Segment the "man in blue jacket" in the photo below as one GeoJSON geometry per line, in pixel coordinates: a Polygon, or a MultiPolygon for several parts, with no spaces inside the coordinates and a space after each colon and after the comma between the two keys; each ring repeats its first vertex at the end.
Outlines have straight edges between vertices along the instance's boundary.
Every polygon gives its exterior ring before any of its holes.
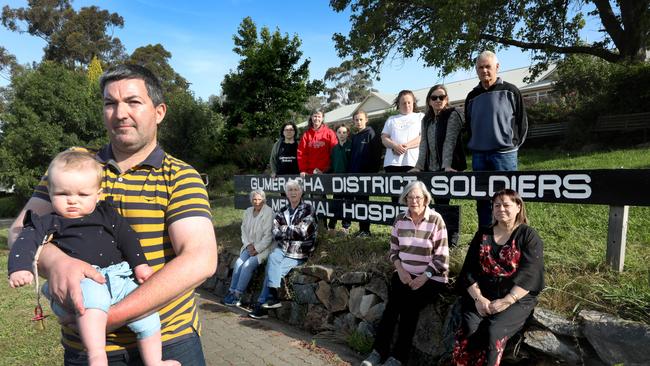
{"type": "MultiPolygon", "coordinates": [[[[517,171],[517,151],[524,141],[529,127],[521,93],[516,86],[502,80],[497,74],[499,70],[499,63],[496,55],[490,51],[483,51],[477,59],[476,70],[480,83],[468,95],[465,101],[465,107],[466,125],[469,130],[470,136],[468,147],[472,152],[472,170],[477,171],[517,171]]],[[[478,200],[477,205],[479,227],[486,227],[492,224],[492,215],[489,200],[478,200]]]]}

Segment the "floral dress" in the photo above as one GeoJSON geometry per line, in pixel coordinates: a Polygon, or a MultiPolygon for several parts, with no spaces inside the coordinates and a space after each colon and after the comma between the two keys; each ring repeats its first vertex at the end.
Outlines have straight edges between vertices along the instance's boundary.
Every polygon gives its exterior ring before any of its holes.
{"type": "Polygon", "coordinates": [[[516,228],[505,243],[501,245],[495,242],[492,229],[477,232],[469,247],[458,282],[462,297],[461,303],[462,325],[457,333],[453,351],[453,362],[457,365],[499,365],[508,339],[522,328],[537,302],[537,296],[544,286],[543,244],[536,231],[527,225],[523,224],[516,228]],[[483,317],[477,312],[474,300],[468,295],[467,288],[477,282],[483,296],[492,301],[505,297],[515,285],[527,290],[528,294],[502,312],[483,317]]]}

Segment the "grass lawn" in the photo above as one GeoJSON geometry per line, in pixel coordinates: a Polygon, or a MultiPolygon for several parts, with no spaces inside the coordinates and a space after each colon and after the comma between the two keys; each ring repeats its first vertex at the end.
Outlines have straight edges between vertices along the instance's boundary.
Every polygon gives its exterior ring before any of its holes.
{"type": "MultiPolygon", "coordinates": [[[[582,309],[592,309],[620,315],[625,318],[650,323],[650,207],[630,207],[624,273],[612,272],[605,263],[608,206],[537,203],[528,203],[527,207],[532,226],[537,229],[545,244],[546,281],[547,287],[541,296],[541,305],[570,316],[582,309]]],[[[58,343],[59,331],[55,318],[47,318],[45,330],[38,330],[31,321],[35,300],[33,287],[14,290],[4,280],[0,287],[0,365],[40,365],[61,364],[62,350],[58,343]]],[[[602,152],[581,153],[531,149],[520,152],[520,170],[650,168],[650,147],[602,152]]],[[[391,270],[386,258],[388,244],[389,226],[374,225],[372,229],[374,236],[368,239],[347,238],[320,234],[317,252],[310,262],[330,264],[343,269],[349,268],[366,269],[376,268],[385,273],[391,270]]],[[[211,201],[220,250],[238,249],[240,245],[239,228],[243,211],[234,209],[233,197],[223,197],[211,201]]],[[[457,273],[463,261],[466,247],[477,225],[474,202],[467,200],[455,200],[451,203],[460,205],[462,214],[461,244],[452,251],[452,275],[457,273]]],[[[6,228],[0,228],[0,278],[6,278],[7,259],[6,228]]],[[[45,306],[46,312],[50,314],[49,308],[45,306]]]]}

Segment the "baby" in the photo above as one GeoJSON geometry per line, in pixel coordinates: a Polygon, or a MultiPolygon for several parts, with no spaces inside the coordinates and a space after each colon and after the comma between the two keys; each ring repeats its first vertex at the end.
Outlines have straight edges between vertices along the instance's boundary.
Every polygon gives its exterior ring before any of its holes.
{"type": "MultiPolygon", "coordinates": [[[[29,210],[25,216],[24,228],[11,248],[8,265],[10,287],[15,288],[29,284],[33,282],[32,264],[38,248],[46,235],[53,234],[51,242],[68,255],[91,264],[106,278],[106,284],[100,284],[90,279],[82,279],[81,286],[86,310],[83,315],[75,315],[82,342],[87,352],[89,364],[93,366],[109,364],[105,350],[107,314],[110,306],[124,298],[138,286],[132,276],[140,283],[146,281],[154,272],[147,262],[136,234],[126,220],[105,201],[98,203],[101,195],[102,166],[87,152],[70,150],[58,154],[48,167],[48,187],[51,204],[54,212],[40,217],[29,210]]],[[[180,365],[175,361],[162,361],[162,349],[159,315],[155,313],[126,325],[137,335],[139,352],[145,365],[180,365]]],[[[49,298],[53,312],[60,317],[70,317],[70,312],[50,298],[48,284],[45,283],[42,290],[45,296],[49,298]]]]}

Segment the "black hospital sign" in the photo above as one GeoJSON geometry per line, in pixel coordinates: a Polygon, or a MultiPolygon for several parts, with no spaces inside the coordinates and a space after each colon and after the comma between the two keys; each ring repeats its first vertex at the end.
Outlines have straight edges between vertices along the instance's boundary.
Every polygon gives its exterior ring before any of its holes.
{"type": "MultiPolygon", "coordinates": [[[[417,179],[422,180],[433,196],[460,199],[489,199],[495,192],[504,188],[510,188],[519,192],[525,201],[618,205],[650,206],[650,169],[618,169],[612,170],[523,171],[507,172],[435,173],[381,174],[352,175],[336,174],[308,175],[303,180],[304,193],[362,196],[397,196],[408,183],[417,179]]],[[[235,176],[235,190],[242,193],[261,188],[266,192],[283,192],[286,180],[297,177],[284,176],[272,178],[264,175],[235,176]]]]}

